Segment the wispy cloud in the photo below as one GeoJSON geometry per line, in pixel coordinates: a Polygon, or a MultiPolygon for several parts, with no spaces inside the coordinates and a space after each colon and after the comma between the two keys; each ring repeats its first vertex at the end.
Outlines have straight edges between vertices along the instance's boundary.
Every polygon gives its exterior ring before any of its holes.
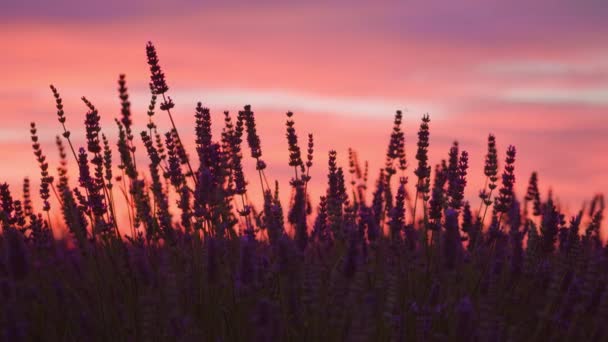
{"type": "MultiPolygon", "coordinates": [[[[373,117],[392,117],[397,109],[418,113],[430,112],[437,116],[441,116],[441,110],[437,105],[426,103],[421,103],[406,99],[366,97],[356,97],[336,96],[285,90],[271,89],[174,89],[172,93],[174,98],[193,103],[198,99],[203,101],[207,105],[217,108],[230,108],[239,107],[245,104],[251,104],[255,107],[279,111],[295,111],[373,117]]],[[[150,95],[144,92],[137,92],[133,94],[135,100],[144,102],[150,95]]]]}
{"type": "Polygon", "coordinates": [[[594,62],[588,60],[581,62],[571,62],[544,60],[526,60],[522,61],[514,61],[486,63],[482,64],[478,69],[483,73],[498,75],[546,76],[589,76],[608,75],[608,63],[601,61],[594,62]]]}
{"type": "Polygon", "coordinates": [[[503,100],[510,102],[528,103],[537,104],[548,104],[552,105],[559,104],[572,104],[596,106],[608,106],[608,84],[604,87],[596,88],[517,88],[506,90],[500,97],[503,100]]]}

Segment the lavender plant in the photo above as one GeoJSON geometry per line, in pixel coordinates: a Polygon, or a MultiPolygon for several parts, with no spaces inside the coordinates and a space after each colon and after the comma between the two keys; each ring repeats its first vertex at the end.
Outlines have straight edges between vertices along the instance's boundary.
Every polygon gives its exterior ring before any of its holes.
{"type": "Polygon", "coordinates": [[[234,120],[226,111],[220,136],[212,135],[212,111],[199,102],[194,108],[195,146],[191,159],[170,113],[176,104],[166,94],[169,89],[153,43],[146,44],[151,81],[147,123],[134,123],[124,74],[119,77],[120,117],[115,119],[119,139],[112,143],[101,130],[101,113],[86,97],[85,147],[74,148],[74,131],[67,130],[63,101],[56,88],[51,85],[60,126],[57,139],[60,161],[55,178],[45,157],[35,124],[31,124],[32,147],[41,172],[40,209],[35,206],[29,178],[25,178],[21,194],[0,182],[0,331],[2,340],[71,340],[338,341],[485,341],[606,340],[608,336],[608,247],[602,242],[601,229],[604,213],[604,196],[596,195],[589,206],[568,220],[552,195],[540,196],[537,173],[532,174],[523,203],[514,194],[516,148],[509,145],[499,185],[496,138],[490,134],[483,173],[486,178],[478,211],[465,197],[467,182],[477,172],[469,167],[469,154],[454,143],[446,160],[431,163],[429,159],[430,116],[424,115],[419,129],[413,185],[408,184],[402,112],[397,111],[384,166],[368,195],[368,164],[361,168],[356,150],[350,150],[348,169],[339,166],[338,151],[329,151],[326,191],[321,195],[313,218],[309,184],[315,144],[309,133],[305,150],[301,149],[292,112],[286,113],[286,159],[293,170],[291,201],[281,204],[278,181],[270,187],[253,110],[247,104],[234,120]],[[258,176],[245,175],[242,143],[247,142],[258,176]],[[172,124],[164,131],[153,121],[157,100],[172,124]],[[249,198],[249,179],[259,178],[262,200],[249,198]],[[143,145],[148,165],[137,165],[136,145],[143,145]],[[79,172],[70,179],[67,154],[72,153],[79,172]],[[416,193],[409,223],[408,188],[416,193]],[[127,213],[124,225],[117,215],[122,205],[127,213]],[[416,221],[416,206],[422,206],[423,220],[416,221]],[[350,174],[351,192],[347,188],[345,170],[350,174]],[[399,170],[398,185],[390,183],[399,170]],[[488,210],[492,219],[485,225],[488,210]]]}

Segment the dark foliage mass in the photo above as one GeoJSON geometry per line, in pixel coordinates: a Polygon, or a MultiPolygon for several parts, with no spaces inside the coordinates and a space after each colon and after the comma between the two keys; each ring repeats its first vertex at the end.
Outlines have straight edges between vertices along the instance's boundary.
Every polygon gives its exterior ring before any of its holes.
{"type": "Polygon", "coordinates": [[[496,138],[490,134],[484,170],[486,183],[477,200],[469,202],[463,197],[469,173],[468,154],[455,142],[441,162],[432,166],[427,155],[431,140],[429,115],[422,116],[415,153],[414,180],[404,177],[408,166],[401,112],[396,113],[384,165],[372,186],[368,187],[368,167],[352,149],[348,153],[349,166],[342,168],[337,162],[337,151],[330,151],[325,191],[312,209],[308,184],[316,150],[312,134],[300,139],[293,112],[286,113],[287,164],[293,168],[290,203],[281,204],[278,183],[267,180],[262,144],[252,107],[248,105],[235,117],[225,111],[221,136],[212,136],[210,111],[199,102],[194,108],[196,152],[188,154],[172,118],[173,101],[154,44],[148,43],[146,50],[151,74],[147,129],[134,133],[126,77],[118,77],[121,117],[115,119],[119,139],[113,147],[100,127],[100,114],[92,102],[83,97],[86,113],[86,146],[75,148],[65,124],[68,119],[59,91],[51,85],[61,130],[57,143],[61,161],[54,178],[40,144],[35,123],[30,126],[33,151],[40,168],[42,211],[34,210],[29,179],[19,192],[0,183],[0,325],[3,340],[106,341],[198,340],[203,341],[542,341],[554,340],[603,341],[608,340],[608,248],[599,240],[605,200],[599,195],[574,217],[566,217],[551,194],[544,196],[539,191],[539,175],[531,175],[526,195],[520,201],[514,193],[516,149],[509,145],[504,156],[498,156],[496,138]],[[61,215],[70,239],[55,239],[50,215],[61,215]],[[158,108],[172,119],[168,131],[161,131],[154,121],[158,108]],[[257,175],[244,175],[243,159],[254,158],[257,175]],[[136,163],[136,146],[139,139],[148,157],[148,163],[136,163]],[[117,221],[117,204],[126,206],[128,219],[121,228],[117,221]],[[247,195],[250,187],[260,187],[263,201],[255,201],[247,195]],[[72,159],[80,173],[68,179],[68,159],[72,159]]]}

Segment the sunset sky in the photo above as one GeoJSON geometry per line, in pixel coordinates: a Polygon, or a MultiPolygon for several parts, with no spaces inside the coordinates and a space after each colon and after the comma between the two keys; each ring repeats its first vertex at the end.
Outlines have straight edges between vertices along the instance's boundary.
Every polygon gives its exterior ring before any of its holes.
{"type": "MultiPolygon", "coordinates": [[[[502,166],[507,145],[517,146],[516,178],[518,194],[522,196],[532,171],[537,171],[544,196],[550,187],[564,207],[573,212],[596,193],[608,190],[608,6],[604,0],[468,1],[309,1],[301,3],[274,0],[257,2],[230,0],[215,4],[208,1],[112,0],[93,2],[54,0],[51,7],[34,0],[0,1],[0,76],[0,118],[0,179],[18,187],[23,177],[39,178],[29,139],[29,122],[36,122],[54,173],[57,157],[53,139],[60,133],[49,83],[58,87],[66,104],[67,124],[79,145],[84,141],[83,123],[86,108],[79,99],[84,95],[99,107],[107,136],[117,136],[113,118],[119,115],[117,80],[119,73],[125,73],[132,98],[136,133],[145,128],[149,75],[144,46],[149,39],[155,43],[176,107],[177,125],[186,141],[193,143],[193,115],[197,100],[212,109],[216,133],[220,131],[222,110],[235,112],[250,103],[256,113],[269,177],[281,180],[285,190],[289,174],[284,112],[295,111],[296,128],[302,140],[311,131],[317,142],[313,180],[315,198],[323,193],[328,149],[336,149],[345,168],[348,146],[358,151],[359,159],[370,161],[370,183],[375,182],[387,146],[395,109],[403,109],[410,179],[414,176],[416,132],[423,113],[431,114],[431,161],[433,165],[445,157],[453,140],[470,153],[471,178],[467,194],[472,203],[480,203],[476,196],[483,183],[483,161],[488,133],[496,134],[502,166]]],[[[158,113],[157,123],[166,130],[169,126],[165,115],[158,113]]]]}

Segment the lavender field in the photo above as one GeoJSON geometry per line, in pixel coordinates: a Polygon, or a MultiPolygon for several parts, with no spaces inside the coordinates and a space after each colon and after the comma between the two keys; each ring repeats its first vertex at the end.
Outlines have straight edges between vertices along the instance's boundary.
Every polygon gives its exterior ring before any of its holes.
{"type": "Polygon", "coordinates": [[[608,251],[601,234],[605,198],[589,188],[590,201],[574,213],[565,213],[551,194],[538,191],[543,174],[520,175],[517,171],[517,152],[527,146],[511,146],[489,133],[483,173],[486,182],[477,199],[464,197],[470,170],[468,153],[455,142],[439,163],[429,161],[428,150],[432,147],[431,116],[420,114],[418,135],[405,141],[403,112],[396,111],[393,122],[387,122],[387,142],[377,151],[386,155],[386,164],[378,171],[361,162],[355,150],[329,152],[329,165],[319,165],[314,136],[298,134],[294,112],[285,115],[285,161],[294,171],[289,184],[279,184],[265,174],[273,165],[264,163],[263,137],[258,136],[253,102],[237,113],[224,112],[221,135],[212,135],[210,110],[202,103],[192,104],[194,127],[176,127],[172,113],[174,103],[154,45],[148,42],[146,50],[150,74],[150,99],[147,122],[133,124],[126,75],[119,76],[118,89],[121,111],[113,127],[100,127],[100,111],[84,97],[86,146],[77,146],[65,123],[83,124],[64,111],[60,87],[50,86],[56,104],[59,165],[49,165],[46,156],[57,151],[42,151],[36,124],[31,122],[32,153],[40,168],[41,186],[34,189],[27,178],[19,190],[0,183],[0,330],[4,341],[551,341],[608,341],[608,251]],[[311,181],[326,184],[326,191],[318,195],[309,190],[311,181]],[[245,174],[243,164],[247,158],[255,161],[256,173],[245,174]],[[514,194],[514,182],[529,184],[525,194],[514,194]],[[312,167],[323,170],[327,178],[315,179],[309,175],[312,167]],[[193,133],[197,150],[187,150],[181,139],[191,139],[193,133]],[[162,115],[170,118],[170,127],[157,126],[155,119],[162,115]],[[118,141],[110,141],[103,132],[118,131],[118,141]],[[339,165],[337,154],[348,155],[349,164],[339,165]],[[288,204],[280,200],[282,192],[291,194],[288,204]],[[506,148],[506,155],[499,155],[497,144],[506,148]]]}

